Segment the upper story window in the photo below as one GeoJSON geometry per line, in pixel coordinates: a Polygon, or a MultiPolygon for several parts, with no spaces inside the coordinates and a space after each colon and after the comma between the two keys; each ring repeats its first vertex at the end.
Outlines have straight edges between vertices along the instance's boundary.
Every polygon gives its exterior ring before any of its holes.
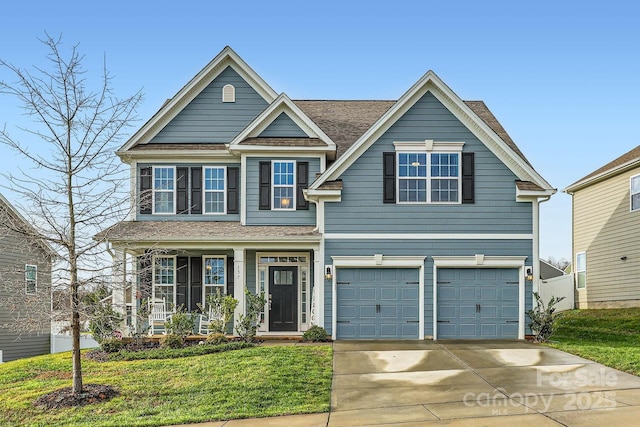
{"type": "Polygon", "coordinates": [[[175,199],[176,195],[175,188],[175,167],[157,167],[153,167],[153,194],[152,199],[153,213],[156,214],[171,214],[175,213],[175,199]]]}
{"type": "Polygon", "coordinates": [[[576,266],[575,270],[576,274],[576,287],[580,289],[586,287],[586,252],[576,253],[576,266]]]}
{"type": "Polygon", "coordinates": [[[37,291],[37,265],[25,265],[25,291],[27,295],[35,295],[37,291]]]}
{"type": "Polygon", "coordinates": [[[461,203],[461,182],[462,178],[461,163],[461,154],[463,143],[448,142],[435,144],[432,140],[422,142],[396,142],[397,169],[396,180],[398,199],[398,203],[461,203]]]}
{"type": "Polygon", "coordinates": [[[231,103],[235,102],[235,88],[232,84],[228,84],[223,87],[222,94],[222,102],[225,103],[231,103]]]}
{"type": "Polygon", "coordinates": [[[172,256],[159,256],[154,258],[153,283],[153,298],[156,300],[163,300],[168,309],[171,306],[175,306],[176,301],[175,300],[176,295],[175,286],[176,273],[175,269],[176,263],[176,258],[172,256]]]}
{"type": "Polygon", "coordinates": [[[273,161],[273,177],[272,181],[273,191],[273,209],[281,209],[294,210],[295,208],[294,194],[295,184],[295,161],[273,161]]]}
{"type": "Polygon", "coordinates": [[[213,295],[218,291],[222,294],[226,294],[225,267],[225,262],[226,258],[223,256],[204,256],[203,259],[204,270],[203,291],[203,302],[206,302],[209,295],[213,295]]]}
{"type": "Polygon", "coordinates": [[[204,167],[204,213],[209,214],[224,214],[226,205],[225,200],[225,196],[226,188],[225,183],[226,167],[204,167]]]}
{"type": "Polygon", "coordinates": [[[631,203],[631,211],[636,211],[640,210],[640,174],[635,176],[631,177],[630,185],[631,203]]]}

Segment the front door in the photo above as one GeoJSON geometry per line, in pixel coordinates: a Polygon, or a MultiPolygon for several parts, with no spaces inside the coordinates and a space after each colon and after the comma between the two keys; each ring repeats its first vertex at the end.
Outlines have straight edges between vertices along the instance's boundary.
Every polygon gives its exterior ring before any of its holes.
{"type": "Polygon", "coordinates": [[[298,331],[298,325],[297,306],[298,284],[298,267],[294,266],[271,266],[269,269],[269,300],[270,304],[269,319],[269,331],[298,331]]]}

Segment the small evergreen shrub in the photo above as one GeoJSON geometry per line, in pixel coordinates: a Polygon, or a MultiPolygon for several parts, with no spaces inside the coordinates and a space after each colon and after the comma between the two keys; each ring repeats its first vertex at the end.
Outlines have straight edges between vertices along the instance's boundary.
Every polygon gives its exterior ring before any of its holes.
{"type": "Polygon", "coordinates": [[[192,334],[195,327],[196,318],[192,314],[187,312],[185,308],[182,305],[177,308],[175,312],[166,323],[166,329],[168,334],[178,335],[183,339],[187,336],[192,334]]]}
{"type": "Polygon", "coordinates": [[[110,353],[114,353],[119,351],[123,348],[125,344],[122,339],[114,338],[104,338],[100,344],[100,348],[105,352],[110,353]]]}
{"type": "Polygon", "coordinates": [[[212,345],[217,345],[222,344],[228,342],[228,339],[224,334],[220,333],[213,333],[208,335],[206,339],[206,343],[212,345]]]}
{"type": "Polygon", "coordinates": [[[314,325],[304,332],[303,337],[303,341],[318,342],[322,342],[329,341],[328,335],[326,331],[322,326],[314,325]]]}
{"type": "Polygon", "coordinates": [[[172,333],[163,336],[160,340],[160,344],[162,348],[168,348],[177,349],[183,347],[184,343],[184,339],[182,336],[172,333]]]}
{"type": "Polygon", "coordinates": [[[554,306],[566,297],[552,297],[546,306],[537,292],[533,292],[536,302],[536,307],[532,310],[526,311],[531,321],[529,325],[534,336],[535,342],[545,342],[549,340],[555,331],[555,326],[556,320],[560,314],[559,313],[555,313],[556,309],[554,306]]]}
{"type": "Polygon", "coordinates": [[[264,291],[257,295],[245,288],[246,302],[246,315],[240,315],[235,328],[241,339],[246,342],[253,342],[259,326],[260,318],[260,313],[264,308],[267,302],[264,296],[264,291]]]}

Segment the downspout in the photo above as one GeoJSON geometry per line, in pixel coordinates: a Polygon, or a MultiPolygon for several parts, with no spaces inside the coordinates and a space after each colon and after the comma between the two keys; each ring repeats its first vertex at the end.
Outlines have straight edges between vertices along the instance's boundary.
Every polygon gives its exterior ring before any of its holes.
{"type": "MultiPolygon", "coordinates": [[[[539,256],[539,240],[540,236],[539,229],[539,205],[547,201],[551,198],[551,194],[541,199],[534,199],[533,202],[533,249],[532,247],[533,255],[533,263],[532,267],[533,275],[533,292],[539,292],[539,286],[540,276],[539,267],[540,263],[539,256]]],[[[535,300],[531,302],[535,305],[535,300]]]]}

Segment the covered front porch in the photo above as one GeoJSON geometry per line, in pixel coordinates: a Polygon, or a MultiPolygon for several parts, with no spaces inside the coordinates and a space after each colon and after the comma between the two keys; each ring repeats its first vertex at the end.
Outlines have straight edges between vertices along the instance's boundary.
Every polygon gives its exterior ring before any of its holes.
{"type": "MultiPolygon", "coordinates": [[[[168,315],[180,308],[197,316],[194,333],[201,333],[200,317],[207,312],[206,304],[208,296],[217,292],[234,297],[238,302],[233,321],[227,325],[227,334],[235,333],[234,325],[246,311],[245,289],[256,294],[263,293],[267,302],[259,317],[259,334],[263,336],[299,336],[311,326],[318,323],[317,309],[323,276],[320,252],[321,238],[311,227],[241,227],[242,232],[252,234],[251,240],[238,241],[240,236],[225,236],[225,240],[200,236],[192,240],[172,238],[169,226],[163,239],[153,239],[156,235],[125,242],[116,239],[115,232],[109,241],[114,262],[113,306],[116,310],[127,315],[128,320],[123,332],[127,335],[148,330],[154,334],[163,333],[162,327],[151,329],[149,311],[144,309],[151,304],[162,302],[168,315]]],[[[184,222],[170,222],[174,228],[184,228],[184,222]]]]}

